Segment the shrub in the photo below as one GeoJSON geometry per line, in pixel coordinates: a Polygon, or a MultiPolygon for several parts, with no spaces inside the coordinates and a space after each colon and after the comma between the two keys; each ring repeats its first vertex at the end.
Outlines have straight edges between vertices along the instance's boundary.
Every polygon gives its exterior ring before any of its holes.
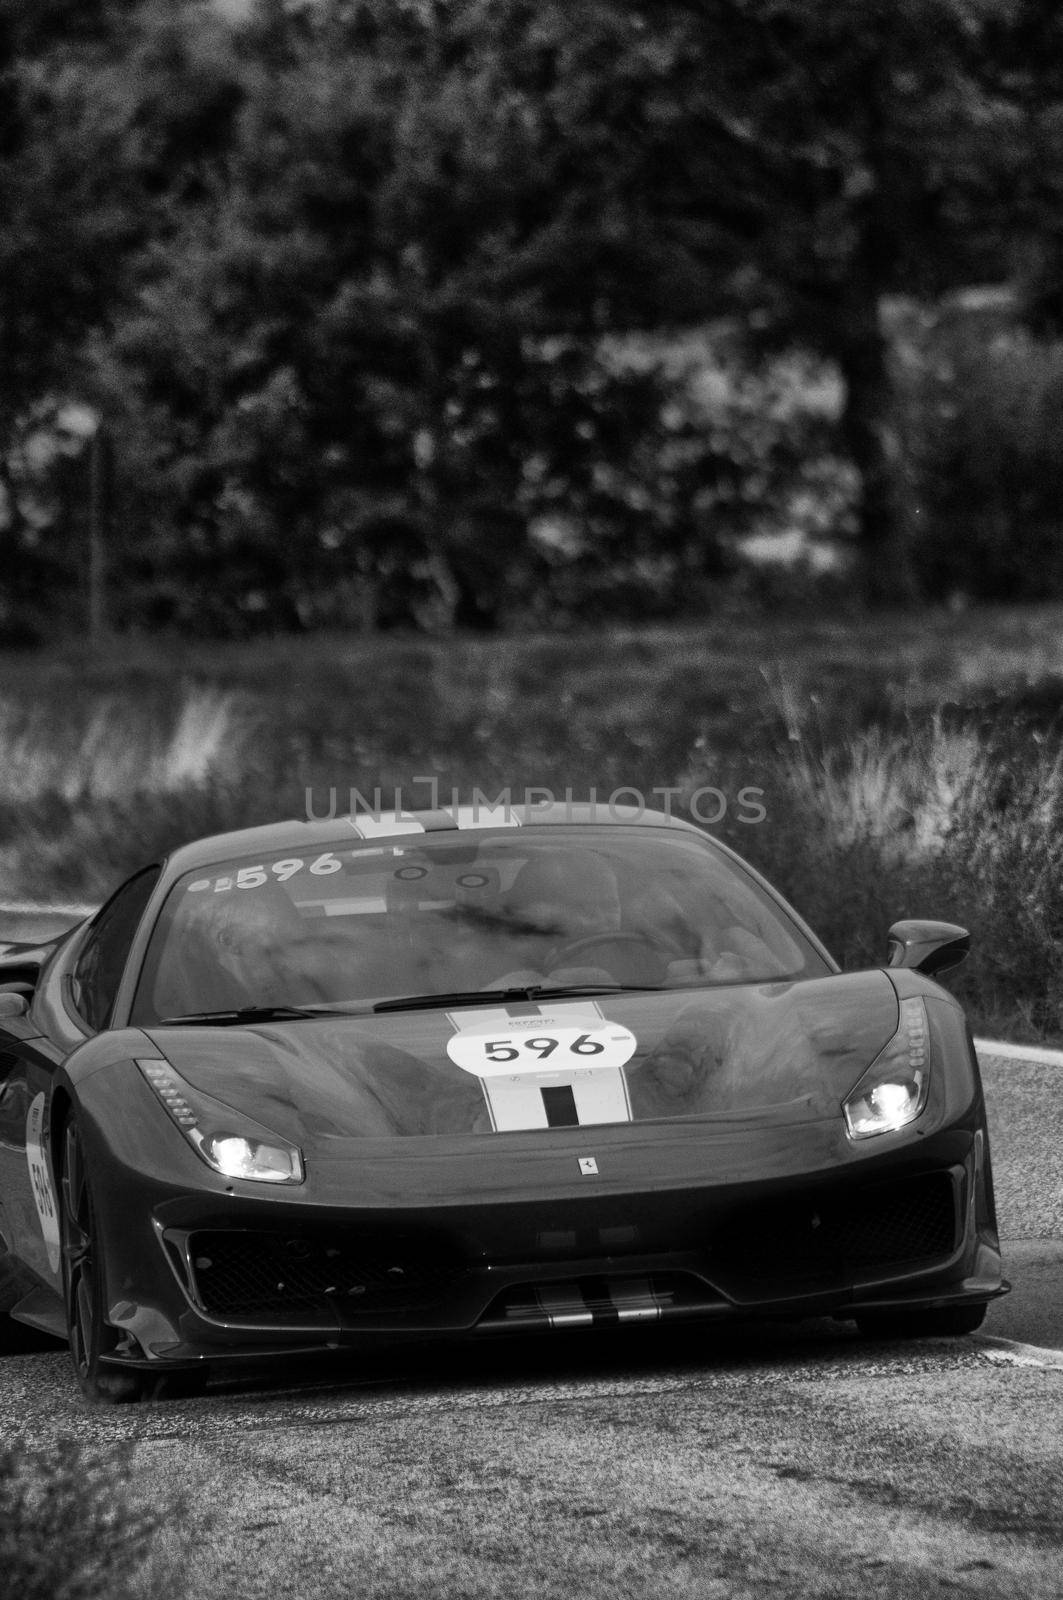
{"type": "Polygon", "coordinates": [[[145,1507],[132,1499],[129,1492],[133,1469],[131,1447],[91,1453],[71,1439],[63,1439],[47,1451],[25,1452],[10,1448],[0,1451],[0,1563],[7,1600],[136,1600],[162,1591],[175,1598],[183,1592],[176,1563],[156,1545],[157,1534],[177,1509],[172,1506],[145,1507]]]}
{"type": "Polygon", "coordinates": [[[778,753],[765,779],[770,814],[762,827],[733,829],[735,844],[793,900],[844,967],[882,963],[887,926],[900,917],[933,917],[960,923],[974,932],[971,958],[946,981],[970,1011],[975,1028],[1004,1037],[1058,1037],[1063,1030],[1063,760],[1053,742],[1039,744],[1003,724],[982,732],[951,727],[938,715],[927,723],[889,732],[878,727],[834,745],[803,737],[778,753]]]}

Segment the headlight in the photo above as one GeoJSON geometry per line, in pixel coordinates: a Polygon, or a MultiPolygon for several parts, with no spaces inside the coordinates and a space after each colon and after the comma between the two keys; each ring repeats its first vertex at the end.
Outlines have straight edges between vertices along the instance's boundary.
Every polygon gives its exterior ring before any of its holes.
{"type": "Polygon", "coordinates": [[[851,1139],[860,1139],[899,1129],[917,1118],[924,1108],[929,1088],[929,1028],[924,1002],[919,997],[901,1000],[899,1025],[895,1034],[842,1104],[848,1132],[851,1139]]]}
{"type": "Polygon", "coordinates": [[[300,1151],[247,1118],[194,1089],[170,1065],[162,1060],[137,1060],[137,1067],[170,1116],[200,1157],[222,1176],[274,1183],[302,1183],[305,1174],[300,1151]]]}

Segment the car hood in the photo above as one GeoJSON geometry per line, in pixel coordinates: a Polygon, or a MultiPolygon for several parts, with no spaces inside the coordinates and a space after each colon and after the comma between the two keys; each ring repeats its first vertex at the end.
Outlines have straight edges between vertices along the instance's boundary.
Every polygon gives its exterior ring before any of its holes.
{"type": "MultiPolygon", "coordinates": [[[[446,1047],[463,1028],[487,1034],[505,1027],[507,1014],[539,1032],[562,1023],[589,1031],[611,1027],[628,1038],[627,1055],[597,1112],[577,1120],[653,1122],[662,1118],[755,1117],[799,1121],[837,1115],[841,1101],[896,1031],[899,1007],[893,985],[882,970],[807,980],[544,1001],[538,1006],[416,1010],[365,1016],[334,1016],[242,1027],[181,1026],[148,1029],[153,1043],[190,1085],[298,1144],[341,1138],[465,1134],[543,1125],[526,1117],[528,1080],[557,1084],[565,1071],[542,1075],[545,1064],[536,1060],[520,1082],[506,1078],[525,1098],[509,1101],[509,1122],[499,1120],[500,1090],[453,1060],[446,1047]]],[[[569,1076],[590,1082],[585,1061],[576,1057],[569,1076]]]]}

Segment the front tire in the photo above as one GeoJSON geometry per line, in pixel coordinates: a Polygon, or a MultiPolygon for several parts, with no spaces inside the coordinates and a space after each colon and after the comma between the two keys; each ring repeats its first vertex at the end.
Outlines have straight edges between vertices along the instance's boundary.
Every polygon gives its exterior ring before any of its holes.
{"type": "Polygon", "coordinates": [[[87,1398],[96,1403],[127,1403],[149,1398],[177,1397],[200,1392],[206,1383],[207,1372],[178,1370],[169,1375],[113,1365],[104,1359],[116,1350],[119,1336],[106,1317],[105,1292],[105,1256],[81,1136],[75,1117],[71,1115],[63,1129],[60,1207],[63,1288],[70,1350],[79,1385],[87,1398]]]}
{"type": "Polygon", "coordinates": [[[971,1333],[980,1327],[986,1315],[987,1307],[984,1303],[975,1305],[963,1305],[922,1310],[867,1313],[856,1317],[857,1328],[864,1337],[878,1339],[909,1339],[933,1337],[956,1337],[971,1333]]]}

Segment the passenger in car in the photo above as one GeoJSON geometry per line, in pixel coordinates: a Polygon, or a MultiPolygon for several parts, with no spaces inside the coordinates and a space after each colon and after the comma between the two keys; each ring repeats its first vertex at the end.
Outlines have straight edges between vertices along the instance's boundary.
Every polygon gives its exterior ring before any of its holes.
{"type": "Polygon", "coordinates": [[[237,1008],[248,1005],[309,1004],[337,998],[337,974],[319,939],[311,936],[300,913],[280,884],[270,883],[189,898],[182,910],[188,914],[177,965],[187,980],[181,985],[189,994],[182,1004],[185,1010],[237,1008]]]}

